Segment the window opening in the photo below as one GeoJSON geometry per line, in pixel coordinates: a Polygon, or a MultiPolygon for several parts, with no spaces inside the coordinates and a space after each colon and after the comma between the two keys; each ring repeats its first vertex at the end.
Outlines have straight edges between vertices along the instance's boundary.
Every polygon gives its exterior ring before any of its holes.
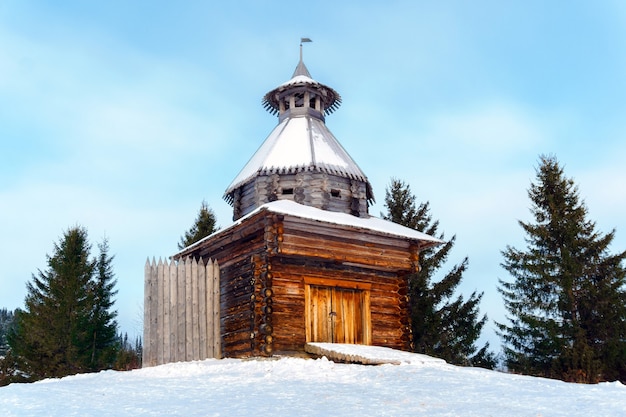
{"type": "Polygon", "coordinates": [[[295,107],[304,107],[304,93],[296,93],[295,96],[295,107]]]}

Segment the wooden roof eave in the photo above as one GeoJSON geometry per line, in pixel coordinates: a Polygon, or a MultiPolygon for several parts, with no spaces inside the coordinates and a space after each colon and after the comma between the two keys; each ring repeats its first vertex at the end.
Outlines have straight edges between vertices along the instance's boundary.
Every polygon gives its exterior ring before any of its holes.
{"type": "Polygon", "coordinates": [[[171,259],[178,260],[183,259],[196,253],[207,247],[211,246],[220,247],[241,239],[256,232],[264,227],[262,222],[258,221],[265,216],[266,211],[262,210],[252,215],[245,216],[224,229],[219,230],[183,249],[170,257],[171,259]]]}
{"type": "Polygon", "coordinates": [[[342,230],[354,232],[363,236],[379,236],[388,239],[407,242],[407,245],[415,247],[419,253],[420,251],[446,243],[438,239],[434,240],[424,240],[416,238],[404,236],[399,236],[395,234],[363,227],[346,224],[338,224],[333,222],[316,219],[311,219],[293,214],[272,210],[262,205],[261,207],[245,216],[226,228],[218,231],[193,244],[173,255],[171,258],[177,260],[181,259],[199,252],[205,247],[212,246],[218,247],[239,240],[264,228],[264,223],[262,219],[268,216],[279,215],[283,220],[291,218],[314,225],[318,225],[322,224],[328,228],[334,230],[334,234],[342,230]]]}

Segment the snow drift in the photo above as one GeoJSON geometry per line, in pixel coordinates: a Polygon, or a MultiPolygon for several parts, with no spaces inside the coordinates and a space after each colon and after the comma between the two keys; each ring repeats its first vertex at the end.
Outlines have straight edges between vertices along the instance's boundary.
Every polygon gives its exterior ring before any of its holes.
{"type": "MultiPolygon", "coordinates": [[[[417,415],[438,416],[626,416],[626,388],[618,382],[595,385],[581,385],[546,379],[507,374],[475,368],[456,367],[421,355],[402,354],[396,357],[400,365],[387,364],[376,366],[333,363],[325,358],[315,359],[289,358],[239,360],[229,359],[170,364],[127,372],[106,371],[101,373],[77,375],[55,380],[50,379],[31,384],[15,384],[0,388],[0,409],[3,416],[248,416],[276,415],[281,416],[413,416],[417,415]]],[[[347,355],[372,355],[371,351],[364,353],[355,347],[343,351],[347,355]]]]}

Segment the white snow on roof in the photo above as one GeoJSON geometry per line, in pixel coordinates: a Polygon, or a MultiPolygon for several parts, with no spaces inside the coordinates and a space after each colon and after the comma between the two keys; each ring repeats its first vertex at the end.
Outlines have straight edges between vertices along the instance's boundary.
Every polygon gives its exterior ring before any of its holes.
{"type": "Polygon", "coordinates": [[[205,241],[210,239],[214,236],[223,233],[240,224],[261,211],[266,210],[274,213],[288,215],[321,222],[357,228],[409,239],[430,242],[437,244],[445,243],[444,241],[410,228],[386,220],[371,216],[367,218],[363,218],[344,213],[327,211],[312,207],[303,205],[290,200],[277,200],[261,206],[239,219],[229,226],[214,233],[180,251],[174,255],[175,258],[182,254],[194,248],[199,246],[205,241]]]}
{"type": "Polygon", "coordinates": [[[309,142],[308,118],[301,117],[295,118],[287,118],[279,125],[280,129],[275,129],[271,134],[277,133],[275,138],[270,135],[270,140],[273,144],[272,148],[265,154],[262,163],[258,168],[262,170],[271,170],[274,168],[285,168],[306,166],[313,161],[313,150],[309,142]]]}
{"type": "Polygon", "coordinates": [[[280,85],[278,88],[292,85],[305,83],[308,84],[318,84],[320,83],[316,81],[311,78],[306,76],[307,75],[297,75],[280,85]]]}
{"type": "Polygon", "coordinates": [[[303,205],[289,200],[279,200],[265,204],[254,211],[265,209],[276,213],[290,215],[317,221],[359,228],[379,232],[390,235],[412,239],[437,243],[444,243],[443,241],[434,237],[410,228],[386,220],[371,216],[367,218],[363,218],[344,213],[327,211],[312,207],[303,205]]]}
{"type": "Polygon", "coordinates": [[[366,182],[367,178],[359,167],[326,126],[324,122],[314,117],[304,115],[293,117],[288,117],[278,124],[233,181],[226,191],[226,195],[260,174],[267,175],[273,173],[294,173],[302,170],[315,169],[366,182]]]}
{"type": "Polygon", "coordinates": [[[333,167],[340,168],[347,173],[359,177],[363,177],[364,175],[351,158],[328,129],[322,121],[314,118],[308,118],[310,131],[311,147],[314,151],[313,158],[315,163],[322,164],[333,167]],[[335,140],[329,140],[330,137],[335,140]]]}

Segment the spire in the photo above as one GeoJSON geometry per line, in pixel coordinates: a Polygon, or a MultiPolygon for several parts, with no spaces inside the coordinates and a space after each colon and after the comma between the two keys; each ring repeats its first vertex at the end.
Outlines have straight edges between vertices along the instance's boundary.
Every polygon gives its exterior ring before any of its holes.
{"type": "Polygon", "coordinates": [[[301,75],[305,76],[309,78],[312,78],[310,74],[303,61],[303,43],[306,42],[312,42],[312,40],[308,38],[301,38],[300,45],[300,57],[299,62],[292,76],[292,78],[297,77],[295,76],[301,75]]]}
{"type": "Polygon", "coordinates": [[[300,59],[291,79],[266,94],[263,99],[263,104],[264,108],[274,115],[278,114],[280,120],[296,113],[308,112],[310,114],[323,120],[325,115],[333,113],[341,104],[341,97],[335,90],[314,80],[311,76],[303,61],[302,45],[306,42],[313,42],[308,38],[301,38],[300,47],[300,59]]]}

